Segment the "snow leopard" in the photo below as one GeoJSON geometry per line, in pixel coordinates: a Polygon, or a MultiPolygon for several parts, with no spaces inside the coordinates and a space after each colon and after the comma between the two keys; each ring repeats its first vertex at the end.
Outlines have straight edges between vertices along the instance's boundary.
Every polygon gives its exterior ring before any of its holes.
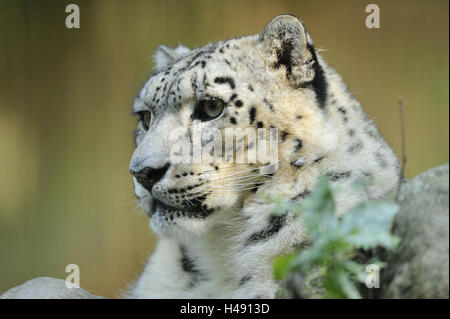
{"type": "MultiPolygon", "coordinates": [[[[193,50],[181,45],[173,49],[162,45],[156,50],[154,71],[133,102],[133,112],[138,121],[135,137],[136,146],[129,167],[134,183],[134,191],[140,206],[150,219],[150,226],[158,239],[155,249],[138,278],[123,296],[134,298],[274,298],[280,283],[273,278],[273,261],[277,256],[288,253],[308,240],[302,220],[293,214],[273,215],[276,204],[264,199],[264,194],[272,194],[298,202],[308,197],[321,175],[340,188],[335,198],[338,217],[367,199],[379,198],[395,188],[399,181],[399,166],[396,156],[338,74],[326,63],[300,19],[291,15],[280,15],[271,20],[259,34],[234,38],[209,44],[193,50]],[[203,131],[215,130],[223,133],[228,128],[267,130],[276,129],[277,162],[269,164],[260,161],[240,163],[224,160],[211,162],[174,160],[174,155],[180,153],[175,146],[180,140],[192,145],[195,125],[200,125],[203,131]],[[354,182],[369,176],[372,180],[365,193],[355,189],[354,182]],[[174,140],[172,134],[181,128],[184,133],[174,140]]],[[[231,146],[234,151],[247,154],[257,144],[249,137],[239,139],[243,144],[231,146]]],[[[226,149],[223,140],[218,149],[226,149]]],[[[201,136],[200,144],[207,144],[201,136]]]]}

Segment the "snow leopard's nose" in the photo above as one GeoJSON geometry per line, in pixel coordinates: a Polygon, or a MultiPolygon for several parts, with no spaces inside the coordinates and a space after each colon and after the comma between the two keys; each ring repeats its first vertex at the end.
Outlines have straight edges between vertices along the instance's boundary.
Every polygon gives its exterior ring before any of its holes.
{"type": "Polygon", "coordinates": [[[167,164],[161,168],[146,167],[138,171],[136,171],[130,170],[130,173],[135,176],[138,182],[147,190],[151,193],[152,188],[154,184],[158,182],[165,174],[169,167],[169,164],[167,164]]]}

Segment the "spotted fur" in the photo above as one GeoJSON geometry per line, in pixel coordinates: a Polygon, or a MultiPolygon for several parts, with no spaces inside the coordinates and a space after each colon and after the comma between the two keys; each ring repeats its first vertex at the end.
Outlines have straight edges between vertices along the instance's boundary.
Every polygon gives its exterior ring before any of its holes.
{"type": "MultiPolygon", "coordinates": [[[[338,215],[369,197],[378,198],[395,187],[398,180],[398,165],[395,155],[380,135],[374,123],[369,120],[338,74],[328,66],[316,49],[302,22],[293,16],[283,15],[275,18],[257,35],[237,38],[210,44],[198,49],[160,47],[156,52],[156,69],[135,100],[134,113],[153,111],[154,119],[147,132],[141,118],[136,131],[136,148],[129,168],[139,178],[134,178],[135,192],[144,211],[150,216],[151,226],[159,237],[158,245],[141,275],[126,296],[145,298],[163,297],[174,298],[273,298],[278,287],[272,276],[272,261],[277,255],[289,252],[307,241],[300,218],[273,216],[274,205],[262,199],[261,194],[270,193],[301,201],[310,194],[321,172],[340,188],[336,198],[338,215]],[[182,126],[189,132],[181,138],[192,142],[192,125],[199,121],[194,112],[200,100],[222,100],[227,105],[219,117],[202,122],[204,130],[223,130],[230,127],[263,129],[276,128],[278,132],[278,163],[268,170],[262,163],[235,164],[231,163],[173,163],[168,155],[174,142],[169,139],[169,133],[182,126]],[[370,175],[373,180],[365,193],[355,189],[352,183],[370,175]],[[146,174],[139,174],[147,167],[158,169],[159,179],[145,180],[146,174]]],[[[240,139],[245,147],[236,145],[236,152],[246,152],[255,147],[255,141],[240,139]]]]}

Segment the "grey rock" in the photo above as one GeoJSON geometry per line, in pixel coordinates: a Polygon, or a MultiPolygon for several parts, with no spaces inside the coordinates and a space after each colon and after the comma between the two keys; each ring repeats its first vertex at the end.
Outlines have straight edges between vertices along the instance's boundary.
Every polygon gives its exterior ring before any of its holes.
{"type": "Polygon", "coordinates": [[[386,259],[387,267],[381,271],[379,298],[449,298],[449,164],[426,171],[402,186],[399,198],[401,208],[396,217],[392,232],[401,238],[400,244],[393,253],[387,253],[386,259]]]}
{"type": "Polygon", "coordinates": [[[97,296],[89,293],[85,290],[81,288],[67,288],[64,280],[48,277],[38,277],[28,281],[21,285],[10,289],[0,296],[0,299],[103,299],[104,297],[97,296]]]}

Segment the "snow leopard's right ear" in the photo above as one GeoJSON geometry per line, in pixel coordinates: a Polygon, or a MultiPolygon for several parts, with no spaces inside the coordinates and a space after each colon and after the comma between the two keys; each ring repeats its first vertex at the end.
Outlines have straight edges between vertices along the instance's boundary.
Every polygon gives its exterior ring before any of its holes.
{"type": "Polygon", "coordinates": [[[156,71],[158,72],[166,68],[172,64],[177,60],[187,55],[191,50],[188,48],[180,45],[174,49],[168,47],[163,45],[159,45],[154,56],[155,66],[156,71]]]}
{"type": "Polygon", "coordinates": [[[285,67],[286,75],[289,81],[294,87],[298,87],[312,80],[315,74],[314,67],[314,60],[312,42],[302,22],[294,16],[288,15],[279,15],[267,24],[259,36],[271,64],[275,68],[285,67]]]}

